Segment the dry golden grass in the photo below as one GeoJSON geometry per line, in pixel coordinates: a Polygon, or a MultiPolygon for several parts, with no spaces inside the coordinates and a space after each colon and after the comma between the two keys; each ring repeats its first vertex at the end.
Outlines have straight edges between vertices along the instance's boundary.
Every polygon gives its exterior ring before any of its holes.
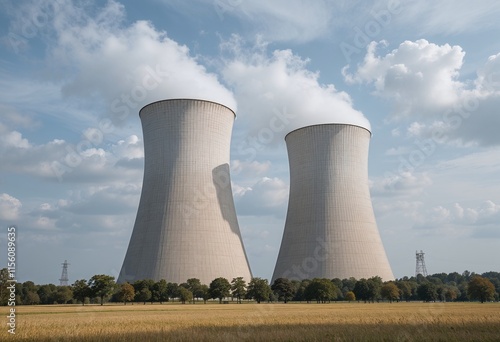
{"type": "Polygon", "coordinates": [[[0,340],[35,341],[239,341],[449,341],[500,341],[500,303],[386,303],[374,304],[352,303],[310,304],[232,304],[226,305],[214,304],[169,304],[84,306],[63,305],[55,306],[17,306],[17,322],[16,337],[9,335],[5,324],[0,336],[0,340]]]}

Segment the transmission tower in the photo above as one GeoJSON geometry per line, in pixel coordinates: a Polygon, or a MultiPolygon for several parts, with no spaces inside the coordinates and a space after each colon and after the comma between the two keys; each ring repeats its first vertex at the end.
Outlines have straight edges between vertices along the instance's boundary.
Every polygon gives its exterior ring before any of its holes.
{"type": "Polygon", "coordinates": [[[416,251],[416,267],[415,276],[416,278],[418,274],[422,274],[424,277],[427,276],[427,272],[425,264],[424,256],[424,252],[421,250],[420,252],[416,251]]]}
{"type": "Polygon", "coordinates": [[[69,282],[68,275],[68,265],[70,265],[67,261],[66,259],[63,264],[62,262],[62,274],[60,280],[59,278],[60,284],[60,286],[68,286],[68,280],[69,282]]]}

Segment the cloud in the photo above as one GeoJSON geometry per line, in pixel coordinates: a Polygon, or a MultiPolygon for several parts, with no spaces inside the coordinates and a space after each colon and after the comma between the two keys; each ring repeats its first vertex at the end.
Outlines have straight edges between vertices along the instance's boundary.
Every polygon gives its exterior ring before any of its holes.
{"type": "Polygon", "coordinates": [[[370,186],[370,190],[373,197],[384,197],[388,196],[393,197],[413,197],[423,192],[426,187],[432,184],[432,179],[428,173],[421,173],[405,171],[400,173],[387,175],[383,177],[371,179],[370,186]]]}
{"type": "MultiPolygon", "coordinates": [[[[96,105],[108,107],[105,112],[99,107],[100,116],[111,116],[116,124],[126,119],[131,113],[135,115],[141,107],[148,103],[167,98],[197,98],[219,102],[235,110],[236,103],[230,91],[219,82],[216,75],[210,72],[193,57],[187,47],[178,43],[167,36],[166,32],[157,30],[151,22],[140,20],[127,25],[124,6],[115,1],[110,0],[104,6],[96,8],[89,4],[58,3],[57,6],[49,6],[45,3],[33,2],[31,7],[38,8],[44,6],[48,7],[50,19],[44,28],[51,33],[43,37],[47,45],[46,60],[47,70],[39,74],[39,81],[48,81],[53,84],[57,84],[65,98],[85,100],[80,104],[93,109],[96,105]]],[[[24,18],[21,10],[18,19],[14,21],[14,26],[24,18]]]]}
{"type": "Polygon", "coordinates": [[[366,84],[374,87],[374,95],[391,100],[394,107],[391,117],[394,120],[413,120],[407,130],[409,136],[432,139],[437,143],[446,143],[458,146],[487,145],[500,145],[500,138],[496,128],[500,126],[500,116],[496,115],[500,102],[500,54],[490,56],[483,67],[478,68],[476,79],[459,80],[465,54],[460,46],[438,45],[422,39],[414,42],[406,41],[385,55],[377,55],[377,47],[387,44],[373,42],[369,45],[363,62],[356,69],[354,73],[349,73],[349,66],[344,67],[343,72],[345,81],[350,84],[366,84]]]}
{"type": "Polygon", "coordinates": [[[342,6],[343,1],[334,3],[322,0],[313,2],[306,2],[298,0],[276,0],[271,2],[263,0],[248,1],[240,0],[198,0],[189,4],[180,0],[163,0],[163,2],[171,6],[174,10],[183,12],[190,16],[205,16],[209,15],[216,16],[221,25],[225,25],[227,21],[236,18],[241,26],[241,31],[251,36],[258,34],[271,41],[291,41],[303,43],[326,36],[330,30],[331,26],[335,24],[332,20],[337,9],[342,6]]]}
{"type": "Polygon", "coordinates": [[[2,193],[0,196],[0,220],[13,221],[18,219],[20,211],[22,204],[20,200],[6,193],[2,193]]]}
{"type": "Polygon", "coordinates": [[[451,46],[447,44],[440,46],[422,39],[414,42],[408,41],[401,43],[398,48],[384,56],[376,56],[377,47],[382,43],[371,42],[367,49],[367,53],[362,64],[358,66],[355,74],[349,74],[347,67],[342,70],[347,83],[365,83],[374,85],[376,95],[394,100],[395,105],[394,116],[398,117],[417,116],[424,116],[440,112],[457,101],[459,92],[463,86],[457,79],[459,70],[463,63],[463,58],[465,54],[459,46],[451,46]]]}
{"type": "Polygon", "coordinates": [[[498,2],[494,0],[484,0],[479,3],[475,3],[465,0],[458,0],[451,2],[436,2],[431,0],[415,1],[405,0],[400,2],[403,9],[398,17],[400,24],[406,26],[417,27],[421,34],[443,34],[447,35],[467,32],[482,31],[498,27],[498,21],[497,19],[500,14],[500,6],[498,2]]]}
{"type": "MultiPolygon", "coordinates": [[[[0,147],[0,154],[2,158],[0,170],[20,173],[45,179],[81,183],[98,183],[104,181],[108,184],[133,180],[140,180],[142,174],[143,156],[143,148],[142,143],[136,135],[132,135],[123,140],[119,140],[116,144],[109,144],[102,147],[98,147],[90,142],[90,140],[82,139],[78,144],[72,144],[60,139],[55,139],[49,142],[40,144],[32,144],[17,131],[9,131],[3,128],[0,147]]],[[[92,132],[93,127],[83,132],[92,132]]]]}
{"type": "Polygon", "coordinates": [[[250,216],[255,215],[281,215],[288,200],[288,186],[284,181],[278,178],[272,178],[264,177],[250,187],[244,188],[237,186],[235,190],[235,204],[238,215],[250,216]]]}
{"type": "Polygon", "coordinates": [[[261,145],[282,142],[285,135],[294,129],[313,124],[332,123],[348,123],[370,128],[369,122],[360,111],[354,109],[352,99],[347,93],[337,90],[333,84],[320,84],[319,79],[319,72],[310,71],[307,67],[310,60],[301,58],[290,50],[275,50],[270,55],[267,51],[267,44],[258,40],[253,47],[248,48],[239,36],[233,36],[230,40],[225,42],[222,46],[230,55],[222,69],[224,80],[233,87],[239,107],[239,118],[242,122],[238,124],[247,128],[250,135],[261,145]]]}
{"type": "Polygon", "coordinates": [[[500,205],[490,200],[487,200],[475,207],[466,207],[459,203],[455,203],[450,206],[436,206],[422,213],[414,227],[417,229],[429,230],[438,233],[451,233],[455,235],[462,235],[480,237],[485,233],[490,237],[492,232],[496,231],[496,237],[500,238],[500,205]]]}

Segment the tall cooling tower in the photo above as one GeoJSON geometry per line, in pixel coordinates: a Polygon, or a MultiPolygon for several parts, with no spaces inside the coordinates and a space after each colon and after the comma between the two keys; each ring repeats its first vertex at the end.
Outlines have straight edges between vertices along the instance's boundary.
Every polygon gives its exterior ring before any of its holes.
{"type": "Polygon", "coordinates": [[[358,279],[379,276],[385,280],[394,279],[376,224],[369,191],[368,178],[368,151],[371,134],[366,128],[344,124],[323,124],[300,128],[289,133],[285,138],[288,150],[290,169],[290,195],[284,233],[272,281],[280,277],[297,280],[317,278],[342,279],[352,277],[358,279]]]}
{"type": "Polygon", "coordinates": [[[190,278],[197,278],[207,285],[215,278],[224,277],[230,281],[235,277],[243,277],[249,282],[251,274],[241,237],[234,206],[229,170],[230,144],[232,128],[235,116],[234,112],[225,106],[213,102],[189,99],[174,99],[151,103],[140,110],[144,138],[145,160],[142,194],[132,235],[120,274],[118,282],[131,282],[142,279],[165,280],[169,282],[183,283],[190,278]]]}

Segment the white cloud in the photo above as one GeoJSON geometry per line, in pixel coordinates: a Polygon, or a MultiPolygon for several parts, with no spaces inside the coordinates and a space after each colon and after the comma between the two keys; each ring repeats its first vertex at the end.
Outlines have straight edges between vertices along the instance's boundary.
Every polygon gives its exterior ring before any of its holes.
{"type": "Polygon", "coordinates": [[[9,171],[42,178],[62,181],[87,182],[95,183],[104,180],[108,183],[141,179],[143,160],[142,142],[134,135],[105,147],[95,147],[90,141],[85,139],[75,145],[69,144],[63,140],[56,139],[44,144],[32,144],[17,131],[4,131],[1,140],[6,143],[0,144],[0,155],[2,159],[0,170],[9,171]]]}
{"type": "Polygon", "coordinates": [[[432,184],[432,179],[428,173],[419,173],[406,171],[395,174],[390,174],[380,178],[372,179],[370,183],[370,189],[373,197],[388,196],[412,197],[423,192],[426,187],[432,184]]]}
{"type": "Polygon", "coordinates": [[[307,67],[309,61],[295,54],[290,50],[276,50],[269,56],[267,52],[267,47],[265,43],[259,42],[251,49],[246,48],[240,37],[234,35],[231,40],[223,44],[223,48],[230,52],[231,57],[227,59],[222,71],[224,79],[233,87],[238,102],[240,126],[247,127],[250,134],[261,144],[266,144],[283,141],[284,136],[291,130],[308,125],[327,123],[349,123],[369,128],[369,122],[360,111],[353,108],[352,100],[348,94],[337,90],[333,84],[320,84],[319,79],[319,73],[310,71],[307,67]]]}
{"type": "Polygon", "coordinates": [[[457,202],[450,206],[436,206],[421,213],[414,228],[434,231],[438,234],[447,233],[451,233],[455,235],[462,235],[480,237],[486,232],[488,237],[491,237],[492,231],[496,231],[496,237],[500,237],[500,205],[488,199],[475,207],[465,207],[457,202]]]}
{"type": "Polygon", "coordinates": [[[484,66],[478,69],[476,80],[459,80],[465,54],[460,46],[437,45],[422,39],[414,42],[406,41],[400,44],[398,48],[382,56],[377,55],[376,48],[381,45],[373,42],[369,45],[364,60],[351,75],[347,66],[342,70],[347,83],[361,83],[373,85],[376,95],[391,100],[394,106],[392,119],[418,120],[411,123],[407,130],[410,136],[432,138],[437,143],[448,143],[456,146],[495,145],[500,144],[500,137],[497,133],[497,129],[500,125],[500,117],[497,113],[497,109],[500,105],[500,54],[490,56],[484,66]]]}
{"type": "Polygon", "coordinates": [[[369,44],[366,55],[362,64],[358,66],[354,74],[349,74],[347,68],[342,69],[347,83],[366,83],[374,85],[376,94],[383,97],[392,99],[395,104],[394,117],[406,117],[411,115],[426,116],[440,112],[457,101],[459,93],[464,86],[458,80],[458,71],[462,65],[465,54],[459,46],[451,46],[447,44],[440,46],[422,39],[414,42],[406,41],[400,44],[398,48],[382,57],[376,55],[376,49],[380,44],[373,42],[369,44]]]}
{"type": "Polygon", "coordinates": [[[243,190],[237,187],[237,191],[235,194],[235,203],[237,211],[239,215],[281,215],[288,200],[288,186],[284,181],[278,178],[273,178],[263,177],[258,182],[243,190]]]}
{"type": "Polygon", "coordinates": [[[250,162],[251,161],[244,161],[237,159],[231,161],[231,174],[234,175],[242,174],[249,175],[255,175],[259,176],[265,173],[269,170],[271,166],[271,162],[269,161],[260,162],[255,160],[250,162]]]}
{"type": "Polygon", "coordinates": [[[466,0],[444,1],[437,2],[430,0],[415,1],[405,0],[401,2],[402,11],[397,18],[400,24],[406,27],[415,27],[419,29],[421,34],[457,34],[465,32],[483,31],[498,27],[498,17],[500,14],[500,4],[495,0],[482,0],[479,2],[471,2],[466,0]]]}
{"type": "Polygon", "coordinates": [[[6,193],[2,193],[0,196],[0,219],[3,220],[12,221],[18,219],[22,205],[20,200],[6,193]]]}
{"type": "Polygon", "coordinates": [[[174,4],[175,10],[186,12],[190,15],[200,15],[207,16],[207,13],[217,17],[222,25],[233,18],[237,18],[242,27],[242,31],[252,36],[256,34],[262,35],[267,40],[305,42],[326,36],[335,22],[331,22],[337,10],[343,6],[344,1],[335,3],[322,0],[313,2],[306,2],[298,0],[277,0],[273,1],[259,0],[250,1],[238,0],[196,0],[197,6],[193,6],[181,0],[162,0],[168,4],[174,4]]]}

